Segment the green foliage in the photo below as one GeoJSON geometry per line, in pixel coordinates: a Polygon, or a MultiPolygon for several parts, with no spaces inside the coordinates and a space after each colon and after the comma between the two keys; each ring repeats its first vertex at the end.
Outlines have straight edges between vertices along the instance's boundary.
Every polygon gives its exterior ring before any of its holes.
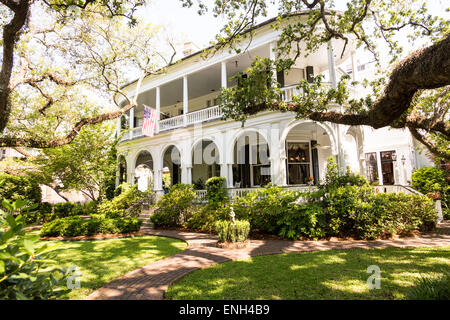
{"type": "Polygon", "coordinates": [[[412,187],[417,190],[424,194],[432,192],[439,192],[442,194],[446,193],[448,189],[445,173],[442,169],[435,167],[422,167],[415,170],[412,175],[412,187]]]}
{"type": "Polygon", "coordinates": [[[170,189],[168,193],[163,196],[156,204],[157,208],[151,218],[152,222],[156,225],[165,226],[179,226],[183,224],[183,222],[187,221],[191,214],[193,209],[193,203],[196,197],[196,194],[193,188],[193,185],[183,184],[176,184],[170,189]]]}
{"type": "Polygon", "coordinates": [[[278,230],[277,234],[283,238],[294,239],[298,239],[299,237],[303,237],[316,240],[320,238],[324,238],[326,234],[325,225],[326,227],[325,215],[321,206],[317,204],[299,205],[293,205],[291,204],[283,215],[278,218],[277,223],[278,230]]]}
{"type": "Polygon", "coordinates": [[[84,127],[72,143],[60,147],[54,148],[44,149],[43,154],[36,159],[34,163],[40,171],[41,181],[53,182],[57,178],[63,186],[60,190],[82,190],[94,201],[100,200],[108,193],[107,197],[111,197],[117,168],[115,147],[116,141],[112,138],[113,126],[110,122],[97,125],[84,127]]]}
{"type": "Polygon", "coordinates": [[[41,203],[41,190],[38,182],[34,179],[30,177],[20,176],[15,176],[4,173],[0,173],[0,181],[3,181],[3,183],[0,187],[0,197],[4,199],[9,199],[10,201],[21,200],[29,200],[30,202],[38,204],[41,203]]]}
{"type": "Polygon", "coordinates": [[[205,188],[205,183],[203,179],[201,178],[197,179],[197,180],[193,182],[194,188],[196,190],[204,190],[205,188]]]}
{"type": "Polygon", "coordinates": [[[414,171],[412,175],[412,187],[417,190],[424,194],[431,193],[440,193],[442,201],[441,203],[443,212],[444,219],[450,219],[450,187],[448,183],[449,179],[448,176],[448,172],[436,167],[422,167],[414,171]]]}
{"type": "MultiPolygon", "coordinates": [[[[289,204],[295,201],[299,197],[299,193],[295,191],[285,190],[276,186],[270,185],[265,188],[253,191],[237,199],[232,205],[238,219],[244,219],[250,221],[253,230],[258,230],[262,232],[276,233],[279,229],[277,222],[280,217],[285,214],[289,204]]],[[[227,215],[229,212],[229,207],[227,210],[227,215]]]]}
{"type": "Polygon", "coordinates": [[[138,190],[137,185],[130,186],[128,183],[124,183],[117,188],[120,190],[120,194],[115,197],[111,200],[105,200],[100,203],[97,208],[97,214],[103,214],[109,218],[113,218],[122,217],[124,214],[124,210],[129,208],[134,202],[140,199],[147,194],[138,190]]]}
{"type": "Polygon", "coordinates": [[[224,186],[226,182],[226,177],[212,177],[207,180],[205,185],[206,185],[207,194],[206,195],[209,205],[214,207],[218,207],[222,204],[228,202],[228,193],[224,186]]]}
{"type": "Polygon", "coordinates": [[[215,223],[215,230],[217,231],[219,242],[241,242],[245,241],[248,237],[250,230],[250,223],[245,220],[235,220],[235,224],[229,220],[220,220],[215,223]]]}
{"type": "Polygon", "coordinates": [[[444,275],[437,278],[423,277],[416,281],[415,285],[406,296],[406,299],[411,300],[450,300],[450,276],[447,272],[444,275]]]}
{"type": "Polygon", "coordinates": [[[17,200],[11,204],[4,199],[1,206],[10,212],[6,212],[0,209],[0,300],[7,300],[50,299],[54,299],[69,291],[60,289],[70,275],[65,270],[54,265],[53,261],[49,259],[49,254],[58,245],[44,245],[37,248],[35,245],[39,237],[24,238],[24,221],[22,215],[13,216],[11,212],[17,212],[29,205],[27,201],[17,200]]]}
{"type": "Polygon", "coordinates": [[[68,217],[54,220],[44,224],[41,229],[40,234],[43,237],[62,236],[71,237],[85,235],[87,236],[97,234],[113,234],[126,233],[138,231],[142,223],[142,221],[137,218],[132,217],[110,218],[103,218],[99,216],[89,219],[82,219],[78,217],[68,217]]]}
{"type": "Polygon", "coordinates": [[[216,221],[221,219],[225,219],[229,218],[230,207],[228,204],[224,204],[218,207],[215,205],[206,204],[208,205],[194,207],[190,216],[187,220],[185,224],[189,229],[191,229],[202,232],[210,232],[214,231],[214,226],[216,221]]]}
{"type": "Polygon", "coordinates": [[[97,204],[94,200],[83,204],[70,202],[57,203],[53,205],[49,203],[41,203],[37,209],[33,211],[27,212],[23,214],[26,223],[29,224],[39,222],[47,222],[56,219],[73,216],[86,215],[91,215],[96,213],[97,209],[97,204]]]}

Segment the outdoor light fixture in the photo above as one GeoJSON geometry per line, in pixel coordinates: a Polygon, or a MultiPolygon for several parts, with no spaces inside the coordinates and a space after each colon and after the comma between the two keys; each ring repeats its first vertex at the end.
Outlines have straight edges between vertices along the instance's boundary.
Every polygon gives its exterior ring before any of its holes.
{"type": "Polygon", "coordinates": [[[392,161],[396,161],[397,159],[397,157],[395,153],[391,155],[392,161]]]}
{"type": "Polygon", "coordinates": [[[406,160],[405,155],[402,155],[401,159],[403,167],[405,164],[406,160]]]}

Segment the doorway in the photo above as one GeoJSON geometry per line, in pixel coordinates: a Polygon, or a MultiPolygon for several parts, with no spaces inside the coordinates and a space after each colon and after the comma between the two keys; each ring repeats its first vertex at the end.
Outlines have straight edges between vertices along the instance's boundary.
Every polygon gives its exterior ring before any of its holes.
{"type": "Polygon", "coordinates": [[[382,184],[385,185],[393,185],[395,184],[394,171],[394,159],[396,158],[395,151],[385,151],[380,153],[381,162],[382,178],[382,184]]]}

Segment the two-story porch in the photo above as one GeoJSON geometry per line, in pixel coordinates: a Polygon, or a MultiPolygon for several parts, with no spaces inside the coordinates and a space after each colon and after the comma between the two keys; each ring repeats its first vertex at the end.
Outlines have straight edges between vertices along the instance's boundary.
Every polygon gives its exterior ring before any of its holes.
{"type": "MultiPolygon", "coordinates": [[[[250,118],[242,129],[241,123],[223,120],[217,98],[221,89],[238,85],[232,76],[247,69],[255,57],[275,59],[276,33],[271,32],[253,41],[245,53],[238,55],[225,52],[205,60],[194,54],[170,68],[166,75],[150,78],[143,85],[138,98],[138,106],[130,110],[117,124],[117,131],[122,135],[118,147],[121,158],[121,171],[117,183],[125,180],[135,184],[141,179],[149,179],[153,190],[160,190],[176,182],[193,183],[199,187],[211,176],[225,176],[228,188],[248,188],[261,186],[270,182],[280,185],[305,186],[310,178],[317,183],[323,175],[328,157],[334,154],[340,165],[344,165],[344,154],[339,152],[341,136],[346,135],[338,126],[294,119],[295,115],[291,113],[263,112],[250,118]],[[142,135],[141,129],[144,105],[154,108],[158,115],[155,135],[151,138],[142,135]],[[146,170],[135,170],[143,166],[147,168],[148,174],[141,174],[146,170]]],[[[315,53],[297,60],[291,70],[277,73],[277,81],[282,89],[282,99],[288,101],[300,93],[297,87],[302,78],[310,82],[313,75],[323,74],[327,85],[335,87],[340,74],[356,74],[354,51],[348,50],[341,58],[342,43],[336,40],[332,45],[324,46],[315,53]]],[[[355,157],[353,163],[359,163],[355,157]]]]}

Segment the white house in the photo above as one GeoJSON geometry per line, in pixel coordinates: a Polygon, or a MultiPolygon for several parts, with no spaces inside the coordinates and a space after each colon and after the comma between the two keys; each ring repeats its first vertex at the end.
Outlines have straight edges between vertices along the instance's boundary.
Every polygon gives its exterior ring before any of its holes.
{"type": "MultiPolygon", "coordinates": [[[[432,164],[429,159],[418,152],[419,143],[415,141],[407,130],[383,128],[378,130],[362,126],[349,126],[315,122],[305,119],[296,119],[294,114],[268,111],[259,113],[249,118],[243,128],[240,122],[220,119],[222,114],[217,102],[217,97],[221,88],[238,85],[229,79],[237,72],[244,71],[256,56],[275,59],[274,49],[280,32],[270,27],[273,19],[259,25],[251,42],[242,42],[242,48],[247,48],[241,55],[225,50],[203,60],[200,52],[190,54],[177,63],[170,66],[166,74],[146,77],[140,90],[137,107],[129,111],[126,116],[118,120],[117,131],[123,135],[117,147],[121,164],[117,182],[126,181],[139,184],[144,188],[149,184],[137,181],[150,177],[152,189],[159,192],[163,190],[163,174],[170,184],[181,183],[194,183],[200,186],[211,176],[222,176],[226,178],[228,188],[236,190],[261,186],[269,182],[282,186],[305,186],[310,176],[316,184],[324,176],[327,158],[333,155],[341,168],[349,167],[381,185],[407,185],[414,167],[432,164]],[[143,136],[141,130],[144,105],[155,108],[159,116],[154,137],[143,136]],[[143,174],[141,168],[146,166],[148,174],[143,174]]],[[[343,41],[333,41],[313,54],[298,59],[290,72],[278,73],[277,80],[282,85],[283,99],[288,100],[299,91],[296,86],[301,79],[323,73],[327,85],[334,86],[341,75],[348,73],[357,81],[362,72],[357,66],[356,47],[348,43],[345,54],[342,58],[343,41]]],[[[136,83],[131,83],[125,89],[132,95],[136,89],[136,83]]],[[[363,93],[353,90],[352,95],[360,95],[363,93]]],[[[346,106],[332,106],[339,109],[346,106]]]]}

